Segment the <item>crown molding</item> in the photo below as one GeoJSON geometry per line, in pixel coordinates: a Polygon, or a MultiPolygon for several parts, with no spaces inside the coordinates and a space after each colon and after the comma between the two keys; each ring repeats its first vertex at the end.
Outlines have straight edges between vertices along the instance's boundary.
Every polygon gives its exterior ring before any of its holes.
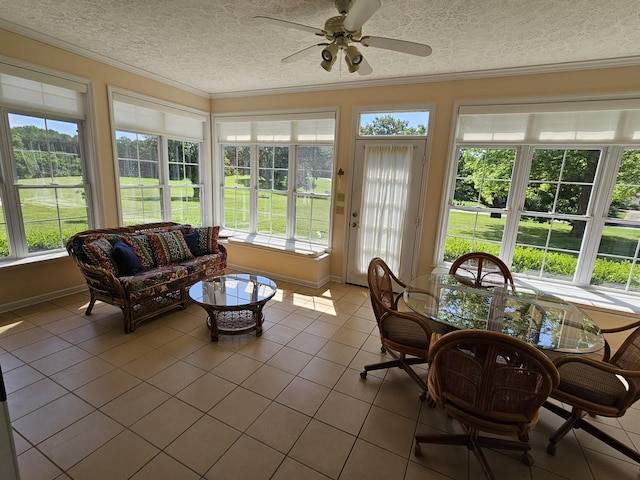
{"type": "Polygon", "coordinates": [[[0,18],[0,28],[11,32],[70,52],[123,70],[172,87],[206,98],[210,98],[210,93],[201,90],[167,78],[119,61],[103,55],[94,53],[90,51],[34,30],[8,22],[0,18]]]}
{"type": "Polygon", "coordinates": [[[298,87],[292,87],[236,92],[211,93],[210,98],[215,99],[267,95],[302,93],[386,86],[395,86],[422,83],[429,83],[503,77],[590,70],[605,68],[616,68],[640,66],[640,56],[609,59],[570,62],[563,63],[494,69],[403,77],[394,77],[382,79],[345,82],[298,87]]]}
{"type": "Polygon", "coordinates": [[[640,66],[640,56],[624,57],[607,59],[582,61],[484,70],[480,70],[402,77],[393,77],[371,80],[364,80],[345,82],[335,82],[323,84],[229,92],[206,92],[201,90],[119,61],[103,55],[94,53],[37,31],[21,26],[0,19],[0,28],[94,60],[199,96],[211,99],[219,99],[258,96],[291,94],[388,86],[395,86],[422,83],[428,83],[502,77],[565,72],[606,68],[614,68],[640,66]]]}

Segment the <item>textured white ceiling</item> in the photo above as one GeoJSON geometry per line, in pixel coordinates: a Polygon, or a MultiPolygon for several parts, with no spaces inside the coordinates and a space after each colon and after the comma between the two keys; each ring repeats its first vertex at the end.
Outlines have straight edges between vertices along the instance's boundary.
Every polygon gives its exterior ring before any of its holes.
{"type": "Polygon", "coordinates": [[[252,16],[266,15],[323,29],[325,19],[338,14],[331,0],[0,0],[0,26],[7,29],[139,72],[144,72],[168,82],[213,95],[318,86],[349,82],[376,82],[398,78],[552,65],[565,69],[567,63],[609,60],[609,64],[640,64],[640,6],[637,0],[382,0],[382,6],[363,27],[363,35],[389,37],[429,44],[434,54],[424,58],[370,47],[361,49],[375,72],[367,77],[348,73],[343,62],[337,62],[330,74],[320,67],[319,53],[292,64],[282,64],[280,59],[323,40],[310,33],[256,22],[252,16]]]}

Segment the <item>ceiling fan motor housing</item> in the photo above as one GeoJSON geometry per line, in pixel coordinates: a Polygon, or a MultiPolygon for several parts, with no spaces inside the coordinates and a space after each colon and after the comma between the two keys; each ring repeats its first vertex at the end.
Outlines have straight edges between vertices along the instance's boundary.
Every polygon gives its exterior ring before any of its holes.
{"type": "Polygon", "coordinates": [[[345,17],[344,15],[329,18],[325,23],[324,30],[326,32],[325,37],[330,41],[334,41],[342,48],[347,46],[348,42],[353,40],[358,41],[361,36],[361,29],[355,32],[347,32],[343,25],[345,17]]]}

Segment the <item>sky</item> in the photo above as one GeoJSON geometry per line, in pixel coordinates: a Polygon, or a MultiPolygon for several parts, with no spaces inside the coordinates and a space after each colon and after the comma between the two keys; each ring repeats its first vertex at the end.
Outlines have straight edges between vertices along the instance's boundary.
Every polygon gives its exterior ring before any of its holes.
{"type": "MultiPolygon", "coordinates": [[[[45,120],[42,118],[9,113],[9,123],[11,128],[32,125],[45,130],[45,120]]],[[[73,137],[77,135],[77,124],[72,122],[59,121],[55,120],[47,120],[47,125],[48,129],[69,135],[73,137]]]]}
{"type": "Polygon", "coordinates": [[[381,116],[390,115],[400,120],[408,120],[409,122],[408,127],[417,127],[421,124],[428,128],[429,112],[382,112],[380,113],[373,113],[361,114],[361,125],[366,125],[372,122],[376,117],[381,116]]]}
{"type": "MultiPolygon", "coordinates": [[[[428,128],[429,112],[413,112],[385,112],[361,114],[361,124],[364,125],[371,123],[377,116],[392,115],[397,119],[409,121],[408,127],[417,127],[421,124],[428,128]]],[[[18,127],[28,125],[33,125],[44,130],[44,119],[30,116],[15,114],[9,114],[10,127],[18,127]]],[[[48,129],[53,130],[58,132],[67,134],[73,137],[77,134],[77,127],[75,123],[52,120],[47,120],[48,129]]],[[[125,132],[118,132],[120,137],[122,135],[129,136],[125,132]]]]}

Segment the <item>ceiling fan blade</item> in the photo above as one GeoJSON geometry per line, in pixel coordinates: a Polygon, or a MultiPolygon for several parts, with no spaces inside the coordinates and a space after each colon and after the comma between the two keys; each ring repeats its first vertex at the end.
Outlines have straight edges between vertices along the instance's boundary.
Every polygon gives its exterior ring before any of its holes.
{"type": "Polygon", "coordinates": [[[292,63],[306,57],[314,52],[319,47],[324,47],[330,44],[326,43],[320,43],[322,44],[313,45],[282,59],[282,63],[292,63]]]}
{"type": "Polygon", "coordinates": [[[429,56],[432,52],[432,48],[428,45],[401,40],[382,37],[370,36],[365,36],[360,39],[361,44],[367,47],[373,47],[391,50],[424,57],[429,56]]]}
{"type": "Polygon", "coordinates": [[[380,8],[381,4],[380,0],[355,0],[355,1],[345,19],[343,23],[344,29],[349,32],[355,32],[361,29],[364,23],[380,8]]]}
{"type": "Polygon", "coordinates": [[[359,75],[364,76],[371,74],[373,70],[369,63],[363,57],[363,59],[357,72],[359,75]]]}
{"type": "Polygon", "coordinates": [[[264,16],[254,16],[253,18],[263,23],[269,23],[284,27],[291,28],[308,32],[315,34],[315,35],[324,36],[325,32],[323,30],[313,27],[305,25],[287,21],[264,16]]]}

